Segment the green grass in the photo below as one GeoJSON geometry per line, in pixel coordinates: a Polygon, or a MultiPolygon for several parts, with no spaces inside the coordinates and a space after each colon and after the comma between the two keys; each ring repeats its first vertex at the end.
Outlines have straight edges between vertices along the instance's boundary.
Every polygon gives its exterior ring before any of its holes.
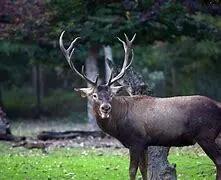
{"type": "Polygon", "coordinates": [[[215,166],[211,160],[201,151],[201,148],[199,151],[199,147],[195,148],[187,147],[183,147],[185,148],[176,148],[172,149],[172,151],[169,156],[169,161],[176,164],[176,168],[178,177],[178,179],[183,180],[215,180],[215,166]]]}
{"type": "MultiPolygon", "coordinates": [[[[23,148],[11,148],[9,144],[4,143],[0,143],[0,180],[21,180],[32,179],[36,180],[59,179],[91,180],[95,179],[104,180],[121,180],[128,179],[128,156],[126,150],[102,149],[92,149],[70,148],[62,148],[50,150],[48,154],[44,154],[39,150],[27,150],[23,148]]],[[[180,150],[174,149],[169,158],[171,163],[177,163],[178,179],[185,180],[203,180],[201,179],[209,180],[215,179],[215,168],[211,161],[203,154],[194,153],[190,150],[180,150]]]]}

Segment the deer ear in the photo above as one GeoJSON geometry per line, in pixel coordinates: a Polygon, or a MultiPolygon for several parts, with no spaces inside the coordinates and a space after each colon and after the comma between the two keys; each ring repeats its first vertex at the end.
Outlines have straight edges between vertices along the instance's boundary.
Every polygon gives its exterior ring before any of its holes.
{"type": "Polygon", "coordinates": [[[95,89],[91,87],[89,88],[74,88],[75,91],[81,93],[79,94],[83,97],[86,97],[92,94],[94,90],[95,89]]]}
{"type": "Polygon", "coordinates": [[[112,94],[115,94],[121,90],[127,87],[123,86],[114,86],[110,88],[112,89],[110,90],[114,93],[112,94]]]}

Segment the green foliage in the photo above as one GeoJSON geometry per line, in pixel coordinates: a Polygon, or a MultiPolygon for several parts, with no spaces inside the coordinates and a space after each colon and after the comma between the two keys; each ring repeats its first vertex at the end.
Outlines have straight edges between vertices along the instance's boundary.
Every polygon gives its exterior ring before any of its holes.
{"type": "Polygon", "coordinates": [[[112,38],[121,35],[125,32],[129,34],[136,32],[138,35],[139,43],[143,43],[152,42],[156,40],[173,41],[183,35],[198,39],[203,39],[210,38],[219,39],[220,30],[211,24],[204,21],[199,18],[195,18],[194,15],[190,15],[184,6],[178,2],[171,2],[169,1],[160,7],[158,11],[159,15],[149,21],[141,22],[140,17],[144,10],[153,4],[153,1],[144,2],[134,1],[133,5],[130,9],[126,9],[122,2],[102,3],[99,1],[80,1],[82,0],[74,1],[61,1],[53,0],[49,3],[51,8],[54,12],[56,21],[53,30],[51,34],[55,39],[62,30],[66,30],[76,35],[82,36],[85,40],[91,44],[95,43],[108,44],[114,44],[116,40],[112,38]]]}
{"type": "Polygon", "coordinates": [[[51,50],[47,48],[42,48],[40,47],[36,44],[26,44],[18,42],[7,41],[3,41],[1,42],[0,43],[0,78],[1,82],[7,85],[19,85],[23,84],[25,80],[29,77],[31,70],[31,65],[36,64],[44,64],[48,66],[48,67],[52,66],[52,67],[57,65],[58,59],[53,57],[58,57],[58,55],[57,51],[51,50]]]}
{"type": "MultiPolygon", "coordinates": [[[[59,89],[51,92],[48,96],[43,99],[43,107],[46,112],[50,114],[47,115],[54,117],[58,116],[59,117],[63,117],[66,115],[72,116],[72,115],[77,113],[75,112],[81,113],[85,111],[86,109],[86,104],[84,100],[83,103],[81,97],[76,94],[77,93],[69,92],[71,91],[66,92],[63,90],[59,90],[59,89]]],[[[75,115],[76,119],[76,122],[82,122],[83,120],[83,118],[79,118],[81,117],[75,115]]]]}
{"type": "MultiPolygon", "coordinates": [[[[3,41],[0,42],[0,74],[1,86],[9,88],[13,86],[20,87],[30,81],[31,67],[34,64],[44,64],[46,68],[56,72],[56,68],[63,69],[68,66],[61,54],[58,45],[58,37],[63,30],[67,31],[64,36],[65,48],[73,38],[77,36],[81,36],[80,44],[76,49],[75,61],[78,68],[84,63],[87,56],[88,50],[92,47],[98,48],[101,52],[102,46],[107,44],[113,46],[114,58],[117,64],[121,64],[122,60],[123,52],[121,45],[115,37],[123,37],[123,33],[127,33],[130,38],[135,33],[137,33],[135,44],[135,57],[134,64],[139,72],[143,73],[148,81],[148,73],[154,71],[162,71],[166,77],[166,95],[174,95],[199,93],[210,96],[217,99],[221,99],[220,86],[220,71],[221,65],[220,61],[221,53],[221,17],[212,15],[206,11],[200,10],[192,11],[180,1],[175,2],[170,0],[161,2],[151,0],[143,1],[107,1],[59,0],[38,1],[39,3],[20,1],[13,1],[8,4],[10,7],[6,13],[14,17],[16,7],[20,9],[18,19],[18,21],[11,21],[9,24],[1,26],[2,37],[3,41]],[[176,78],[172,81],[172,69],[174,69],[176,78]],[[176,92],[173,90],[176,83],[176,92]]],[[[44,100],[46,111],[52,110],[53,112],[58,110],[59,104],[49,97],[44,100]]],[[[58,100],[73,107],[66,98],[71,98],[64,95],[63,99],[58,100]]],[[[11,102],[9,107],[18,107],[15,105],[11,102]]],[[[32,108],[32,104],[29,105],[27,113],[32,108]]],[[[34,99],[30,97],[30,104],[34,99]]],[[[80,86],[81,81],[77,82],[80,86]]]]}
{"type": "Polygon", "coordinates": [[[26,70],[25,69],[25,65],[26,65],[28,61],[27,58],[26,49],[30,48],[30,47],[22,45],[23,44],[14,44],[7,42],[1,42],[0,45],[0,78],[1,82],[3,82],[7,84],[11,84],[15,82],[19,83],[23,79],[21,74],[25,74],[26,70]]]}
{"type": "MultiPolygon", "coordinates": [[[[73,179],[79,180],[83,179],[88,180],[94,179],[109,180],[114,179],[119,180],[128,179],[128,167],[129,161],[128,156],[124,152],[111,149],[100,149],[98,150],[73,148],[63,148],[50,150],[49,154],[42,154],[42,152],[38,150],[28,150],[21,148],[12,148],[0,142],[0,178],[3,179],[73,179]]],[[[170,162],[177,164],[177,174],[179,179],[211,180],[215,178],[215,168],[210,159],[201,153],[197,154],[193,153],[193,151],[175,150],[169,157],[170,162]]]]}
{"type": "Polygon", "coordinates": [[[9,117],[18,117],[22,115],[23,114],[27,117],[32,115],[33,114],[34,114],[35,103],[35,99],[34,97],[31,89],[27,89],[23,88],[14,87],[9,90],[8,89],[4,90],[3,91],[3,98],[4,104],[7,110],[7,114],[9,114],[9,117]]]}
{"type": "MultiPolygon", "coordinates": [[[[70,32],[65,35],[71,39],[72,34],[78,35],[83,37],[83,42],[90,42],[86,45],[92,46],[95,44],[109,44],[114,46],[114,58],[117,64],[120,64],[122,57],[122,47],[114,37],[119,36],[121,37],[125,31],[129,36],[136,32],[137,36],[135,44],[135,59],[134,63],[139,71],[144,72],[146,68],[150,71],[159,70],[163,71],[167,78],[167,95],[200,93],[220,99],[221,96],[218,90],[211,94],[209,89],[201,91],[198,82],[201,75],[207,73],[210,84],[219,71],[220,65],[218,61],[220,57],[220,40],[221,30],[220,26],[221,18],[202,13],[191,14],[185,6],[180,2],[174,2],[168,1],[157,7],[153,8],[155,1],[132,1],[127,4],[119,2],[113,2],[104,4],[99,1],[87,2],[83,5],[82,1],[72,2],[68,8],[70,16],[68,17],[65,11],[66,22],[61,15],[68,1],[55,1],[51,1],[57,22],[54,31],[54,37],[64,29],[70,32]],[[178,88],[177,93],[173,93],[172,86],[171,68],[175,68],[176,72],[176,81],[181,83],[177,84],[178,88]],[[145,21],[141,20],[142,14],[149,9],[153,11],[153,17],[145,21]]],[[[82,52],[87,49],[81,49],[82,52]]]]}
{"type": "Polygon", "coordinates": [[[220,61],[221,53],[221,41],[205,40],[197,41],[191,38],[183,37],[179,41],[175,42],[167,42],[157,41],[154,45],[146,46],[139,46],[135,47],[135,58],[134,63],[136,67],[145,73],[146,71],[150,72],[158,70],[159,71],[163,71],[166,76],[167,86],[167,95],[173,95],[174,93],[171,88],[172,80],[172,76],[171,71],[173,67],[176,72],[176,85],[178,90],[176,94],[201,94],[209,96],[217,99],[221,99],[221,95],[219,89],[221,88],[220,81],[220,73],[221,65],[220,61]]]}
{"type": "MultiPolygon", "coordinates": [[[[60,90],[55,90],[57,91],[53,91],[46,96],[43,100],[42,105],[42,114],[43,116],[54,117],[61,117],[70,116],[74,115],[76,123],[77,122],[83,122],[86,120],[85,119],[78,116],[76,116],[76,110],[79,114],[79,112],[85,111],[86,105],[85,107],[85,102],[81,102],[83,101],[77,95],[72,92],[68,92],[60,90]]],[[[24,88],[13,87],[15,88],[5,89],[3,91],[3,99],[5,107],[10,118],[11,117],[17,118],[20,117],[30,118],[34,117],[35,113],[36,100],[32,89],[23,87],[24,88]]]]}

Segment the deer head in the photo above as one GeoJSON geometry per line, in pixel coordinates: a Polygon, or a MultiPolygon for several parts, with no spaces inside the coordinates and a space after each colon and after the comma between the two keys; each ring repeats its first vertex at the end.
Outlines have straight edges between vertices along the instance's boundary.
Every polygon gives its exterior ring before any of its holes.
{"type": "Polygon", "coordinates": [[[112,74],[113,70],[111,70],[110,78],[106,84],[98,84],[98,79],[99,75],[97,75],[95,81],[93,81],[86,76],[84,70],[84,66],[82,66],[82,72],[80,72],[75,68],[74,64],[71,60],[71,58],[75,50],[74,45],[76,42],[80,37],[75,38],[71,43],[69,47],[66,50],[63,44],[63,36],[65,31],[63,31],[60,36],[59,43],[62,52],[70,66],[72,70],[76,73],[83,79],[87,81],[91,86],[92,87],[84,88],[76,88],[75,90],[79,92],[80,92],[81,96],[84,97],[89,97],[93,100],[94,104],[99,110],[99,114],[102,119],[107,118],[109,117],[111,110],[111,102],[114,95],[124,86],[113,86],[113,84],[123,77],[125,73],[125,72],[130,66],[133,60],[133,56],[134,56],[132,47],[132,43],[134,40],[136,35],[135,33],[132,39],[133,40],[129,40],[126,34],[124,34],[125,36],[126,41],[124,41],[119,38],[118,39],[123,45],[124,50],[125,54],[124,61],[120,72],[114,78],[112,74]],[[131,59],[129,58],[130,56],[130,51],[132,54],[131,59]]]}

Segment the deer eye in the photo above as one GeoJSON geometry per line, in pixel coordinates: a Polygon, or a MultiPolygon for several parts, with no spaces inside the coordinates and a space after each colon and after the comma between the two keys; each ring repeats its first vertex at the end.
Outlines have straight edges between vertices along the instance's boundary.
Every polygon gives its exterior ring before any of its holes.
{"type": "Polygon", "coordinates": [[[95,94],[92,95],[94,99],[97,99],[97,94],[93,93],[95,94]]]}

